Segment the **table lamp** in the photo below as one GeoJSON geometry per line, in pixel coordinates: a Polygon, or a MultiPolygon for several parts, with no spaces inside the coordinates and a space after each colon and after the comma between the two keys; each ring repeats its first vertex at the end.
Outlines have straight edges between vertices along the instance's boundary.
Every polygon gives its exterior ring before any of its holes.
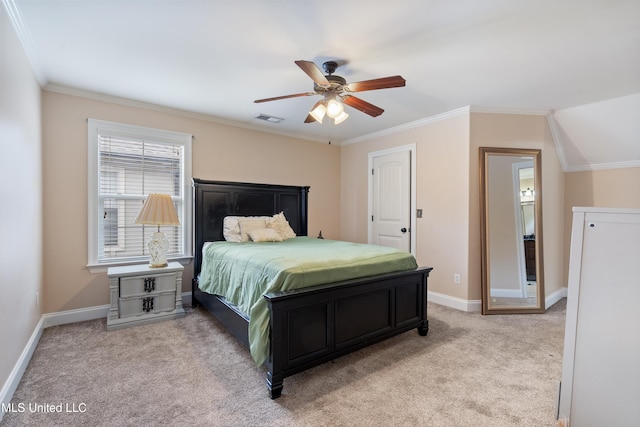
{"type": "Polygon", "coordinates": [[[154,268],[163,267],[168,265],[166,255],[169,245],[169,241],[164,233],[160,231],[160,225],[180,225],[179,221],[171,196],[164,194],[150,194],[145,201],[142,207],[134,221],[135,224],[150,225],[155,225],[159,228],[154,232],[148,243],[148,247],[150,256],[150,267],[154,268]]]}

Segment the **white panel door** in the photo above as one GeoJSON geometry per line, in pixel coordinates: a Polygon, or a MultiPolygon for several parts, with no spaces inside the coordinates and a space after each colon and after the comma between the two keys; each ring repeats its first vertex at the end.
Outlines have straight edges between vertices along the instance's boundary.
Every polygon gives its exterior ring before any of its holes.
{"type": "Polygon", "coordinates": [[[379,156],[373,158],[372,219],[372,243],[383,246],[394,247],[409,252],[411,248],[410,228],[411,190],[410,186],[411,168],[411,152],[407,150],[379,156]]]}

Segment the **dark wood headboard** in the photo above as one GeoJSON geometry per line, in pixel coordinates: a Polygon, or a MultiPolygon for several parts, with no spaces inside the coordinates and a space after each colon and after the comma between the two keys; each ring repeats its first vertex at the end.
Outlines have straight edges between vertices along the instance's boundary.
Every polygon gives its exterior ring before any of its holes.
{"type": "Polygon", "coordinates": [[[223,231],[223,220],[225,216],[270,216],[283,211],[292,228],[298,236],[306,236],[308,223],[308,186],[295,186],[260,184],[217,181],[207,181],[194,178],[193,180],[194,277],[197,277],[200,271],[202,259],[202,247],[205,242],[224,240],[223,231]]]}

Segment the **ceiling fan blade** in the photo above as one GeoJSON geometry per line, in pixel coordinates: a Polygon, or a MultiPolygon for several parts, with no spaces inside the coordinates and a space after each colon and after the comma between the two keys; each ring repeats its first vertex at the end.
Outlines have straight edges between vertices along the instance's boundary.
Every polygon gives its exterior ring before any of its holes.
{"type": "Polygon", "coordinates": [[[348,105],[369,115],[373,117],[376,117],[382,114],[384,110],[359,98],[349,95],[345,95],[347,96],[343,96],[343,102],[348,105]]]}
{"type": "Polygon", "coordinates": [[[330,84],[329,82],[322,72],[317,66],[316,64],[310,61],[300,60],[294,61],[315,83],[321,86],[329,86],[330,84]]]}
{"type": "Polygon", "coordinates": [[[272,101],[284,99],[297,97],[308,96],[316,95],[316,93],[314,92],[304,92],[306,93],[302,93],[287,95],[270,98],[255,100],[254,103],[259,103],[272,101]]]}
{"type": "Polygon", "coordinates": [[[358,92],[388,88],[399,87],[403,87],[406,83],[405,79],[398,75],[394,76],[369,80],[358,82],[351,83],[345,86],[345,90],[351,92],[358,92]]]}

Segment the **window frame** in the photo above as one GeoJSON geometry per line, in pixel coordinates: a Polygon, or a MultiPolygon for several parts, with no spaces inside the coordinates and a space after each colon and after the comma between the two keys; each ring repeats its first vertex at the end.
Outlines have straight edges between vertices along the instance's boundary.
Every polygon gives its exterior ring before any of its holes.
{"type": "Polygon", "coordinates": [[[192,258],[192,192],[191,188],[192,176],[192,135],[183,133],[95,119],[88,119],[88,261],[87,266],[91,273],[105,272],[109,266],[140,264],[148,261],[148,256],[132,257],[116,261],[99,262],[99,232],[100,222],[98,218],[100,205],[99,194],[99,135],[104,134],[127,138],[148,140],[154,142],[181,145],[184,151],[183,180],[182,184],[183,203],[181,219],[183,228],[182,242],[183,246],[183,253],[178,256],[171,256],[167,259],[187,264],[192,258]]]}

